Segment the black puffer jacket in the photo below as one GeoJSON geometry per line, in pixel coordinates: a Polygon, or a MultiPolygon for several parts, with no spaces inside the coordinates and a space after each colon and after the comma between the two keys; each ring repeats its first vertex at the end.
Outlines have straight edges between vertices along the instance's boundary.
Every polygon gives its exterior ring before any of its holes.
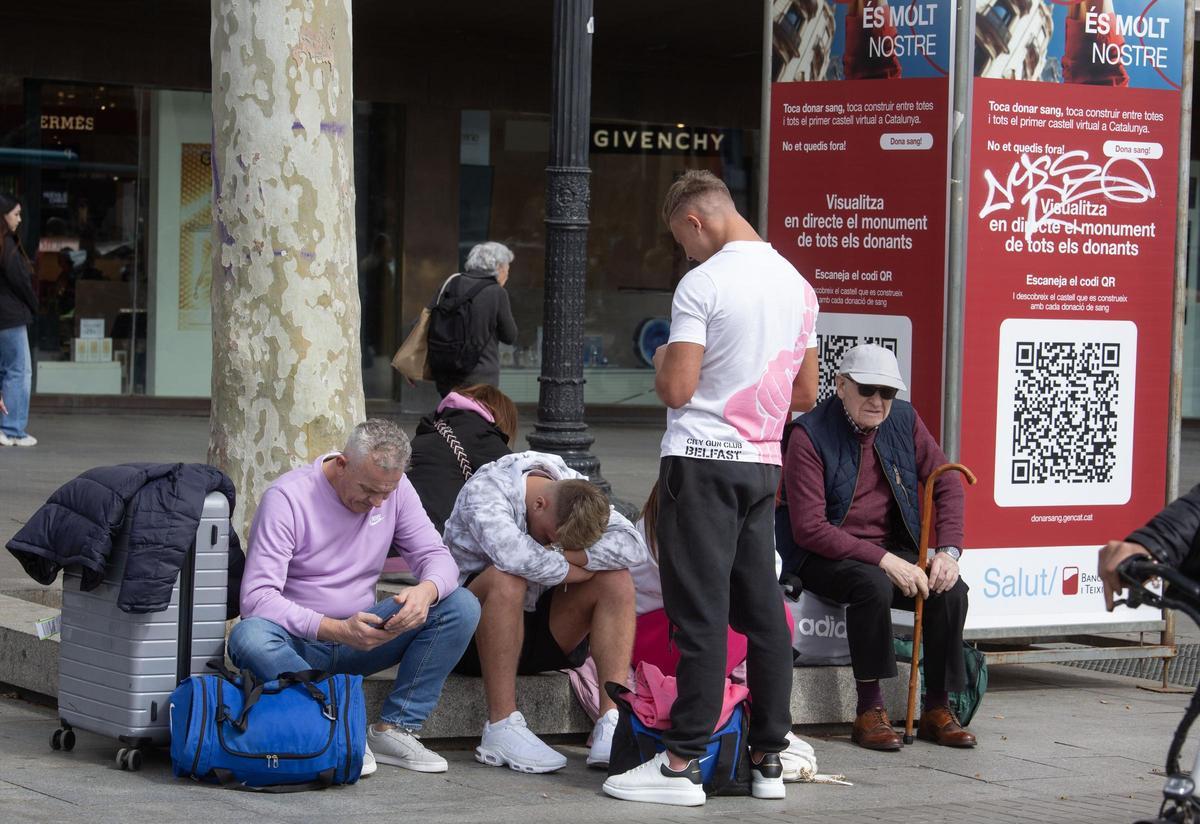
{"type": "Polygon", "coordinates": [[[457,457],[447,442],[434,426],[438,419],[449,425],[461,445],[472,471],[476,471],[485,464],[511,453],[506,436],[500,429],[475,412],[462,409],[446,409],[441,413],[423,418],[418,425],[412,444],[412,457],[407,476],[417,492],[429,518],[440,533],[466,480],[457,457]]]}
{"type": "Polygon", "coordinates": [[[27,260],[19,248],[15,238],[11,235],[0,235],[0,329],[5,329],[29,325],[37,313],[37,301],[33,286],[33,275],[27,260]]]}
{"type": "Polygon", "coordinates": [[[1170,504],[1156,515],[1146,525],[1129,536],[1126,540],[1142,545],[1158,559],[1177,568],[1193,579],[1200,580],[1200,484],[1170,504]]]}
{"type": "MultiPolygon", "coordinates": [[[[117,604],[126,613],[160,612],[169,606],[171,592],[188,551],[193,544],[208,492],[219,491],[228,498],[231,512],[235,502],[234,484],[220,470],[205,464],[166,464],[132,463],[91,469],[59,488],[7,544],[8,550],[20,561],[28,574],[43,585],[52,583],[63,566],[78,565],[82,573],[82,589],[91,590],[102,581],[113,542],[124,521],[129,518],[128,554],[117,604]]],[[[239,567],[245,564],[236,536],[230,531],[230,579],[240,578],[239,567]]],[[[231,582],[231,590],[236,594],[237,586],[231,582]]]]}

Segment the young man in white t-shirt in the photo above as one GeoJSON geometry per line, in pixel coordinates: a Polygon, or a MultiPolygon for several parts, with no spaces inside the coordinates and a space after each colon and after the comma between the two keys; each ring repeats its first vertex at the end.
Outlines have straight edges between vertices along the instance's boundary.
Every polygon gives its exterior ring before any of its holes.
{"type": "Polygon", "coordinates": [[[784,798],[779,753],[787,747],[792,669],[790,638],[777,598],[774,557],[774,499],[780,478],[782,430],[791,410],[810,407],[816,395],[816,294],[808,282],[739,215],[726,186],[708,171],[689,171],[670,187],[662,213],[673,235],[697,266],[678,284],[673,301],[670,339],[654,356],[657,394],[669,408],[661,451],[658,538],[664,603],[680,653],[671,729],[663,736],[668,749],[639,767],[605,781],[604,791],[622,799],[692,806],[705,803],[699,766],[722,706],[727,625],[748,636],[747,676],[754,707],[749,729],[752,791],[757,798],[784,798]]]}

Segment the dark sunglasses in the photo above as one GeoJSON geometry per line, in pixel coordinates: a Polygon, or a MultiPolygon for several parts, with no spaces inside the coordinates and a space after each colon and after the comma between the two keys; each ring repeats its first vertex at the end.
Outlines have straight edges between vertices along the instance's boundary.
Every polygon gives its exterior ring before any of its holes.
{"type": "Polygon", "coordinates": [[[895,398],[899,390],[893,387],[860,384],[852,379],[848,378],[855,386],[859,395],[865,398],[869,398],[878,393],[883,400],[891,400],[895,398]]]}

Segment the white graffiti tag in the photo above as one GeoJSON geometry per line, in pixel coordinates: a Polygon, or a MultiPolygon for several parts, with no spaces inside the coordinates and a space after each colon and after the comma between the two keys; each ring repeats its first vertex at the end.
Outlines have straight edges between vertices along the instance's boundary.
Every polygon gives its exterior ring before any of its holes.
{"type": "Polygon", "coordinates": [[[983,171],[988,187],[987,200],[979,215],[981,219],[996,212],[1009,210],[1018,203],[1026,208],[1024,231],[1027,240],[1058,225],[1070,224],[1074,221],[1060,219],[1057,215],[1074,213],[1071,204],[1095,198],[1127,203],[1143,203],[1156,197],[1155,185],[1148,170],[1140,160],[1129,158],[1110,158],[1103,165],[1089,161],[1087,151],[1077,150],[1058,156],[1042,156],[1032,159],[1023,153],[1010,169],[1004,183],[999,182],[991,170],[983,171]]]}

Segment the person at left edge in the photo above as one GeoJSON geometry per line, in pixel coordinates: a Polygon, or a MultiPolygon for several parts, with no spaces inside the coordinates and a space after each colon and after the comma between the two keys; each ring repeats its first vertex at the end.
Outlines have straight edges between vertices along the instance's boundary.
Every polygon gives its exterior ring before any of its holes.
{"type": "Polygon", "coordinates": [[[241,594],[242,621],[233,629],[228,644],[231,661],[264,680],[307,669],[367,676],[397,665],[396,679],[377,722],[368,727],[363,776],[375,771],[376,761],[422,772],[445,772],[447,761],[421,744],[416,734],[437,703],[446,678],[468,644],[479,620],[480,605],[472,593],[457,586],[458,567],[431,523],[404,472],[411,451],[407,436],[391,422],[375,419],[355,426],[342,453],[330,453],[277,479],[263,495],[253,521],[241,594]],[[392,546],[419,580],[415,586],[376,605],[375,587],[392,546]]]}
{"type": "Polygon", "coordinates": [[[32,266],[21,245],[17,232],[22,220],[22,205],[10,195],[0,194],[0,391],[7,405],[0,413],[0,446],[35,446],[39,441],[26,431],[32,382],[32,372],[28,328],[37,314],[37,298],[33,288],[32,266]]]}

